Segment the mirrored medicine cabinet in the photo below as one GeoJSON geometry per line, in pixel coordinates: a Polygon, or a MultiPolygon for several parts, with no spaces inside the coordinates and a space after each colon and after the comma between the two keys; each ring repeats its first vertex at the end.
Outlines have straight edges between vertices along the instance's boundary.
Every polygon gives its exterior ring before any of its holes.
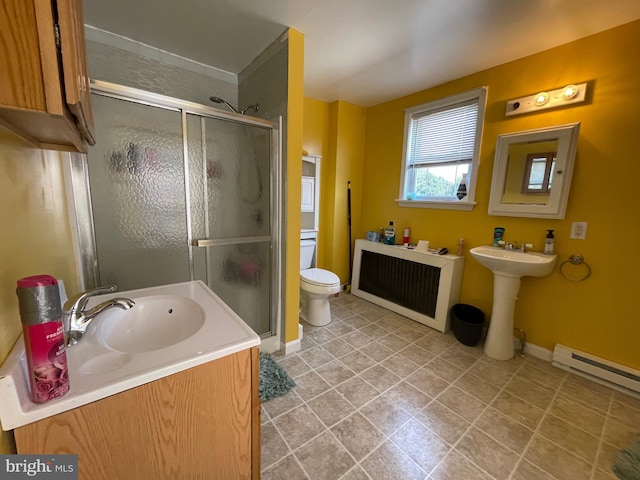
{"type": "Polygon", "coordinates": [[[489,205],[489,215],[560,219],[564,218],[569,193],[579,131],[580,122],[563,125],[498,135],[489,205]]]}

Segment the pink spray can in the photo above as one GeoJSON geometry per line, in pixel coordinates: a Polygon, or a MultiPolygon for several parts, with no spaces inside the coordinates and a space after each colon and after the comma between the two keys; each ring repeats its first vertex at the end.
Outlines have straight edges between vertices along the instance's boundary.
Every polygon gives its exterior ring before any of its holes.
{"type": "Polygon", "coordinates": [[[33,402],[42,403],[64,395],[69,389],[69,383],[62,317],[62,313],[57,280],[49,275],[36,275],[18,280],[16,292],[19,300],[19,307],[23,331],[31,396],[33,402]]]}

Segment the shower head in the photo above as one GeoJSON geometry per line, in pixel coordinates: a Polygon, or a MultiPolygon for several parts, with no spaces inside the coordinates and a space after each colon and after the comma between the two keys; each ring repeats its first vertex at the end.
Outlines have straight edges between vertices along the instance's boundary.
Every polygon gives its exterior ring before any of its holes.
{"type": "Polygon", "coordinates": [[[229,109],[235,113],[240,113],[233,106],[223,99],[219,97],[215,96],[210,96],[209,99],[214,102],[223,104],[229,109]]]}
{"type": "Polygon", "coordinates": [[[245,114],[248,110],[252,109],[256,111],[256,112],[260,109],[260,105],[256,103],[256,104],[249,105],[240,112],[228,102],[221,98],[216,96],[210,96],[209,98],[212,102],[217,103],[224,104],[227,108],[235,113],[245,114]]]}

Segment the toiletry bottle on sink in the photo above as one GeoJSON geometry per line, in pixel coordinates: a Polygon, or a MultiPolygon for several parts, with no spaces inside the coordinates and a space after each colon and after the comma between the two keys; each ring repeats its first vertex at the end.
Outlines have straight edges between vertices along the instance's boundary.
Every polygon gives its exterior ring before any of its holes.
{"type": "Polygon", "coordinates": [[[548,255],[552,255],[554,252],[554,230],[547,230],[548,232],[547,237],[546,235],[544,249],[543,253],[548,255]]]}
{"type": "Polygon", "coordinates": [[[62,317],[62,311],[57,280],[53,277],[48,275],[39,275],[18,279],[16,292],[18,297],[25,347],[25,355],[27,360],[31,399],[37,403],[43,403],[63,395],[69,390],[69,383],[62,317]]]}

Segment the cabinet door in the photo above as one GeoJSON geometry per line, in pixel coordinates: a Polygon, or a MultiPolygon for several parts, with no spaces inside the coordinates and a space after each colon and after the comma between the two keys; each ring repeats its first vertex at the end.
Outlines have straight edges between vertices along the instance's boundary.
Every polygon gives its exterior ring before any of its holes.
{"type": "Polygon", "coordinates": [[[78,128],[89,145],[94,145],[93,131],[94,125],[91,106],[90,83],[87,66],[82,4],[82,0],[57,0],[63,75],[64,79],[66,102],[69,108],[75,117],[78,128]]]}

